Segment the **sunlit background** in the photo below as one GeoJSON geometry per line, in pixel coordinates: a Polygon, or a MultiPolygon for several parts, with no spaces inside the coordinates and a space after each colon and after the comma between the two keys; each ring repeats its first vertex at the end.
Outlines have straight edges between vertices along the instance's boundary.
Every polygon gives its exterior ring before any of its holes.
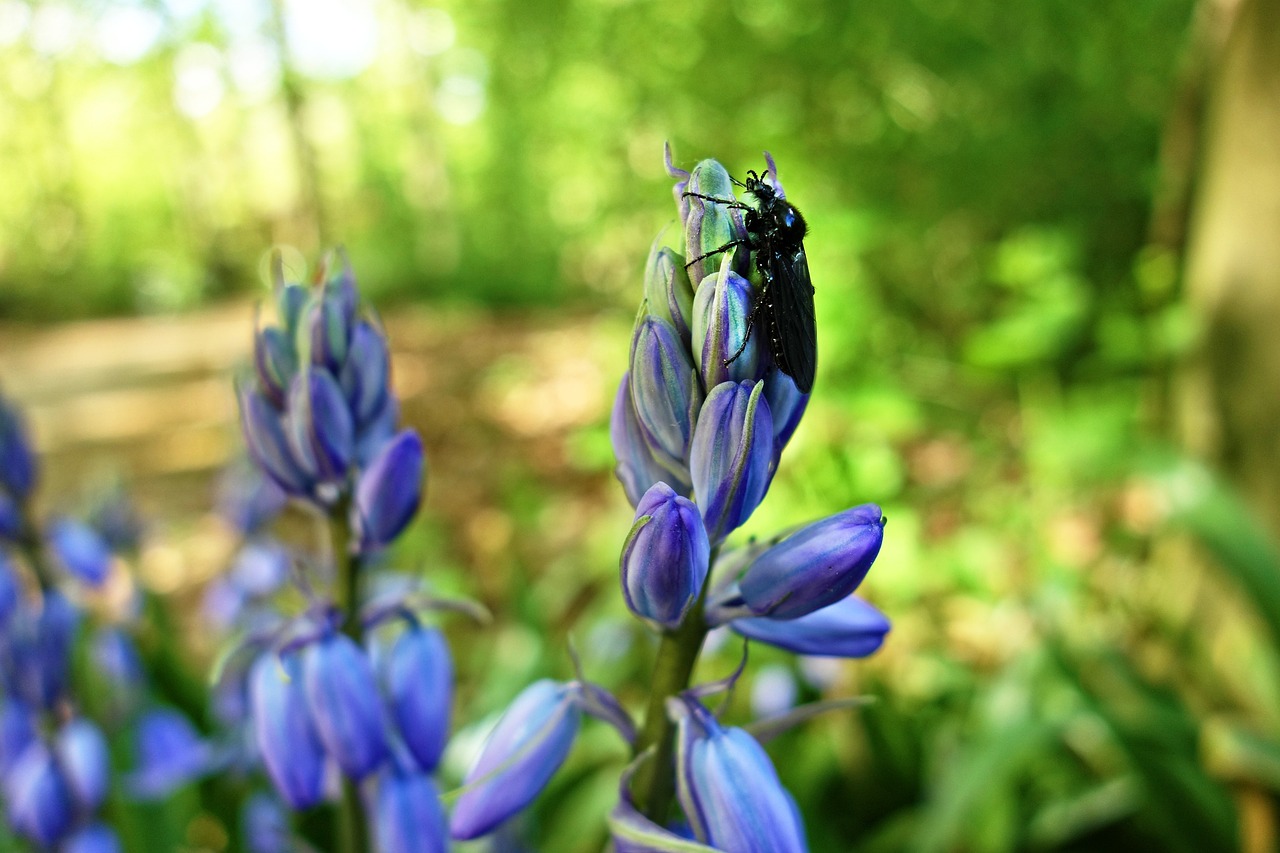
{"type": "MultiPolygon", "coordinates": [[[[1221,273],[1205,233],[1250,192],[1269,193],[1280,163],[1250,154],[1261,178],[1221,179],[1236,134],[1277,127],[1276,0],[781,2],[490,0],[257,0],[0,3],[0,387],[27,409],[45,464],[41,503],[65,510],[119,480],[151,521],[136,577],[165,600],[170,625],[157,641],[195,655],[184,683],[198,685],[214,644],[198,619],[199,594],[232,545],[209,515],[212,476],[240,451],[232,378],[243,367],[272,249],[295,277],[307,277],[328,247],[344,245],[366,297],[388,327],[405,418],[424,433],[431,472],[424,512],[394,559],[492,610],[492,626],[452,625],[465,719],[480,720],[535,676],[567,676],[571,637],[591,673],[638,706],[653,654],[617,593],[617,557],[632,514],[613,476],[607,425],[650,245],[677,217],[662,146],[684,167],[714,156],[739,176],[774,154],[789,197],[805,212],[819,326],[819,376],[810,409],[748,534],[769,532],[866,501],[881,502],[889,519],[883,554],[862,590],[896,625],[878,657],[840,665],[754,650],[758,675],[735,696],[735,720],[793,701],[866,693],[874,704],[819,719],[770,747],[819,851],[1275,850],[1280,786],[1280,505],[1275,472],[1244,449],[1275,444],[1275,409],[1242,414],[1233,401],[1280,395],[1222,377],[1280,377],[1266,333],[1242,323],[1240,354],[1201,361],[1222,301],[1277,285],[1264,251],[1221,273]]],[[[525,824],[531,850],[597,851],[624,754],[604,737],[588,736],[525,824]]],[[[223,791],[125,815],[138,850],[240,850],[223,791]]],[[[1280,233],[1277,208],[1262,201],[1232,234],[1280,233]]],[[[733,643],[704,662],[702,678],[723,677],[740,651],[733,643]]],[[[1280,318],[1266,300],[1244,301],[1244,316],[1280,318]]]]}

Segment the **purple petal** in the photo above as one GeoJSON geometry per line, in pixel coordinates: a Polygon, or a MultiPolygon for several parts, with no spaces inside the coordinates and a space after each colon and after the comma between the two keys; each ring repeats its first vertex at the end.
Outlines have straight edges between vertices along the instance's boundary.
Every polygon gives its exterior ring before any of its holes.
{"type": "Polygon", "coordinates": [[[421,440],[415,431],[407,428],[386,444],[359,477],[354,505],[355,516],[354,520],[362,550],[373,550],[387,545],[399,535],[412,519],[418,508],[422,495],[425,458],[421,440]]]}
{"type": "Polygon", "coordinates": [[[732,621],[729,626],[741,635],[800,654],[812,656],[856,658],[866,657],[879,649],[891,627],[889,620],[874,607],[855,596],[850,596],[796,619],[745,618],[732,621]]]}

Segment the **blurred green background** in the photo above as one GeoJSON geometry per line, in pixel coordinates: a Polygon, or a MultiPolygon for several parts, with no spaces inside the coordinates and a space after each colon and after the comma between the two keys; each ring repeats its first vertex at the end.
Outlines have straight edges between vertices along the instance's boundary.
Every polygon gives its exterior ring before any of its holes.
{"type": "MultiPolygon", "coordinates": [[[[1280,6],[1275,0],[742,2],[227,0],[0,2],[0,35],[0,382],[29,409],[49,465],[43,500],[65,505],[85,470],[117,470],[158,520],[138,572],[184,626],[222,547],[207,526],[208,478],[238,444],[228,376],[245,352],[271,246],[298,276],[331,244],[346,245],[366,297],[388,321],[406,418],[424,431],[433,472],[424,515],[396,559],[492,609],[493,626],[454,625],[463,720],[494,712],[536,675],[568,676],[566,642],[573,637],[590,672],[639,707],[653,649],[616,594],[616,557],[632,516],[613,478],[606,423],[650,242],[676,218],[661,146],[670,140],[678,166],[715,156],[739,176],[774,153],[789,196],[805,213],[819,324],[819,378],[808,414],[747,534],[764,534],[868,500],[882,503],[890,520],[882,557],[862,589],[896,624],[883,652],[867,661],[830,666],[753,649],[758,676],[735,697],[736,721],[792,690],[799,699],[868,694],[873,705],[820,719],[770,748],[820,850],[1277,850],[1280,774],[1280,569],[1277,446],[1274,326],[1280,265],[1257,247],[1280,241],[1278,137],[1280,6]]],[[[598,850],[623,751],[591,733],[525,824],[534,850],[598,850]]],[[[175,831],[188,849],[225,849],[235,837],[190,801],[175,831]]],[[[726,674],[740,651],[733,642],[703,662],[705,679],[726,674]]],[[[159,639],[210,654],[197,626],[159,639]]]]}

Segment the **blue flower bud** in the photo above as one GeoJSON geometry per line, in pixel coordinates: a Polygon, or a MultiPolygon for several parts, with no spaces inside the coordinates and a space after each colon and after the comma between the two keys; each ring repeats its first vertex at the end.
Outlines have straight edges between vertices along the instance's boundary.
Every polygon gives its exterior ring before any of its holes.
{"type": "Polygon", "coordinates": [[[380,407],[373,416],[358,427],[355,458],[357,466],[362,470],[368,466],[388,441],[394,437],[399,420],[399,403],[395,396],[388,393],[384,397],[380,407]]]}
{"type": "Polygon", "coordinates": [[[22,513],[21,508],[18,504],[4,489],[0,487],[0,540],[16,541],[22,533],[22,513]]]}
{"type": "Polygon", "coordinates": [[[801,393],[790,376],[775,368],[765,374],[765,397],[773,417],[775,466],[778,458],[799,424],[809,401],[809,395],[801,393]]]}
{"type": "Polygon", "coordinates": [[[79,830],[65,840],[60,849],[62,853],[121,853],[122,849],[119,839],[113,830],[101,823],[93,823],[79,830]]]}
{"type": "Polygon", "coordinates": [[[210,745],[202,740],[189,720],[179,712],[167,708],[147,712],[138,722],[135,737],[137,765],[128,780],[128,786],[133,796],[139,799],[163,799],[177,789],[205,775],[213,769],[214,755],[210,745]]]}
{"type": "Polygon", "coordinates": [[[693,317],[694,356],[706,388],[713,388],[723,382],[755,381],[762,378],[762,339],[766,332],[763,328],[752,329],[748,338],[748,321],[755,298],[754,289],[748,280],[729,269],[730,256],[726,254],[719,273],[706,279],[696,294],[693,317]],[[736,354],[736,358],[726,367],[725,362],[736,354]],[[745,338],[747,343],[739,352],[745,338]]]}
{"type": "Polygon", "coordinates": [[[650,488],[637,504],[635,521],[623,549],[621,559],[621,578],[624,597],[630,610],[639,617],[667,629],[677,628],[688,609],[697,598],[708,573],[710,547],[698,508],[689,500],[676,494],[667,484],[659,482],[650,488]]]}
{"type": "Polygon", "coordinates": [[[682,345],[677,331],[670,323],[652,315],[647,315],[640,319],[633,337],[630,379],[635,410],[648,444],[655,455],[665,466],[680,469],[687,459],[693,425],[702,404],[703,396],[689,351],[682,345]]]}
{"type": "Polygon", "coordinates": [[[36,478],[37,464],[22,416],[16,408],[0,396],[0,484],[19,504],[25,501],[32,491],[36,478]]]}
{"type": "Polygon", "coordinates": [[[217,489],[217,506],[219,515],[244,536],[251,535],[264,527],[282,512],[287,503],[288,497],[273,480],[268,478],[255,466],[241,462],[233,465],[220,477],[217,489]]]}
{"type": "Polygon", "coordinates": [[[855,596],[850,596],[796,619],[746,618],[733,620],[730,624],[733,630],[744,636],[800,654],[814,656],[857,658],[866,657],[879,649],[891,627],[889,620],[874,607],[855,596]]]}
{"type": "Polygon", "coordinates": [[[563,684],[544,679],[531,684],[513,702],[498,722],[464,781],[464,789],[455,806],[450,823],[451,835],[457,839],[471,839],[484,835],[527,806],[543,789],[567,757],[580,725],[580,690],[575,684],[563,684]]]}
{"type": "Polygon", "coordinates": [[[23,836],[44,847],[52,847],[69,831],[75,818],[76,808],[73,792],[51,751],[41,742],[35,741],[23,752],[4,781],[9,822],[23,836]]]}
{"type": "Polygon", "coordinates": [[[354,455],[355,432],[351,413],[340,386],[328,371],[317,368],[297,375],[289,390],[287,432],[294,458],[310,476],[323,482],[340,482],[344,480],[354,455]]]}
{"type": "Polygon", "coordinates": [[[283,799],[296,811],[317,805],[323,795],[325,752],[307,709],[307,699],[301,683],[300,670],[295,657],[280,658],[270,653],[262,656],[255,662],[250,673],[250,693],[254,734],[267,771],[283,799]]]}
{"type": "Polygon", "coordinates": [[[373,820],[379,853],[445,853],[449,848],[445,816],[436,787],[428,775],[389,770],[379,778],[374,806],[373,820]]]}
{"type": "Polygon", "coordinates": [[[278,317],[286,332],[287,338],[291,341],[295,340],[306,308],[312,297],[311,288],[297,283],[286,284],[282,281],[278,281],[276,290],[278,317]]]}
{"type": "Polygon", "coordinates": [[[381,332],[370,323],[362,320],[357,323],[352,335],[350,351],[339,375],[339,380],[357,424],[362,425],[372,420],[382,407],[389,390],[390,360],[386,341],[381,332]]]}
{"type": "MultiPolygon", "coordinates": [[[[688,196],[688,215],[684,220],[687,254],[689,259],[714,251],[735,240],[744,240],[746,233],[740,212],[726,205],[688,196]]],[[[727,172],[720,163],[714,160],[704,160],[697,164],[690,174],[686,188],[688,192],[724,199],[733,199],[733,185],[727,172]]],[[[693,263],[687,270],[696,291],[705,277],[715,273],[723,261],[715,254],[693,263]]],[[[731,250],[730,268],[746,274],[749,251],[744,243],[731,250]]]]}
{"type": "Polygon", "coordinates": [[[79,613],[62,594],[54,590],[47,590],[39,607],[21,607],[12,619],[8,633],[8,665],[3,669],[9,691],[36,708],[53,708],[64,696],[69,671],[71,651],[79,624],[79,613]]]}
{"type": "Polygon", "coordinates": [[[311,359],[313,364],[327,368],[335,373],[339,372],[348,355],[355,321],[358,298],[349,279],[340,276],[326,283],[315,300],[308,315],[311,344],[311,359]]]}
{"type": "Polygon", "coordinates": [[[612,410],[610,425],[611,443],[618,463],[615,472],[630,503],[635,506],[650,486],[659,481],[666,481],[679,493],[687,496],[691,490],[687,467],[681,464],[679,472],[671,471],[659,464],[652,452],[636,414],[631,390],[630,373],[623,376],[612,410]]]}
{"type": "Polygon", "coordinates": [[[244,848],[251,853],[293,853],[298,849],[291,836],[289,817],[278,800],[264,793],[259,792],[251,795],[242,808],[241,821],[244,848]]]}
{"type": "Polygon", "coordinates": [[[879,505],[866,504],[816,522],[794,533],[755,558],[739,580],[740,595],[753,614],[780,619],[794,619],[829,606],[851,594],[862,581],[879,552],[883,537],[884,516],[879,505]]]}
{"type": "Polygon", "coordinates": [[[353,507],[353,522],[362,551],[376,550],[390,543],[405,529],[418,509],[422,496],[425,460],[421,439],[414,430],[406,429],[384,445],[359,477],[353,507]]]}
{"type": "Polygon", "coordinates": [[[377,768],[387,754],[380,699],[372,666],[364,650],[346,635],[333,632],[303,650],[303,683],[312,719],[324,748],[347,775],[355,779],[361,779],[377,768]]]}
{"type": "Polygon", "coordinates": [[[753,384],[725,382],[715,387],[707,396],[694,433],[690,454],[690,467],[697,504],[702,512],[710,542],[715,545],[747,520],[764,496],[769,484],[773,443],[773,423],[768,405],[763,399],[763,381],[753,384]]]}
{"type": "Polygon", "coordinates": [[[712,714],[695,699],[684,697],[668,699],[668,710],[677,722],[677,794],[698,839],[720,850],[736,853],[804,853],[807,849],[803,827],[795,802],[779,781],[770,759],[757,741],[741,728],[722,727],[712,714]]]}
{"type": "Polygon", "coordinates": [[[296,496],[309,496],[314,484],[313,477],[303,471],[291,448],[280,413],[260,391],[246,384],[240,387],[240,408],[242,429],[250,454],[263,472],[287,493],[296,496]]]}
{"type": "Polygon", "coordinates": [[[20,757],[37,738],[37,723],[35,715],[25,703],[18,698],[8,697],[0,706],[0,779],[7,778],[20,757]]]}
{"type": "Polygon", "coordinates": [[[55,750],[62,771],[76,800],[83,811],[92,812],[104,801],[109,786],[110,770],[108,745],[105,738],[98,726],[89,720],[81,718],[67,723],[57,734],[55,750]]]}
{"type": "Polygon", "coordinates": [[[655,243],[646,265],[644,284],[644,293],[648,312],[670,323],[676,330],[684,349],[690,349],[692,334],[694,291],[684,267],[685,258],[669,248],[659,248],[655,243]]]}
{"type": "Polygon", "coordinates": [[[277,327],[268,327],[259,331],[254,338],[254,366],[260,389],[277,406],[284,407],[287,390],[298,370],[297,355],[292,342],[284,331],[277,327]]]}
{"type": "Polygon", "coordinates": [[[16,611],[22,598],[22,594],[18,578],[15,572],[15,568],[4,550],[0,548],[0,632],[16,611]]]}
{"type": "Polygon", "coordinates": [[[437,765],[448,738],[452,705],[453,669],[448,647],[442,633],[434,628],[415,625],[406,629],[396,640],[383,663],[384,682],[391,712],[405,745],[422,771],[431,772],[437,765]]]}
{"type": "Polygon", "coordinates": [[[108,544],[98,532],[84,523],[69,519],[62,519],[52,524],[48,533],[48,544],[63,568],[76,579],[95,587],[100,586],[106,580],[112,565],[112,555],[108,544]]]}

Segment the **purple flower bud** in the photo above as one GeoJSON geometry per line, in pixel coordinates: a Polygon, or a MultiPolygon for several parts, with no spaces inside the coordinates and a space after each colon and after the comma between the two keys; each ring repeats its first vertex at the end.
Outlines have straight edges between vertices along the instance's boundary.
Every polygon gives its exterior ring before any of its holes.
{"type": "Polygon", "coordinates": [[[23,836],[44,847],[52,847],[72,827],[76,809],[73,792],[51,751],[41,742],[35,741],[23,752],[4,781],[9,822],[23,836]]]}
{"type": "Polygon", "coordinates": [[[390,370],[390,360],[386,341],[380,331],[370,323],[362,320],[357,323],[353,332],[349,354],[339,375],[340,382],[358,426],[373,419],[381,408],[387,395],[390,370]]]}
{"type": "Polygon", "coordinates": [[[259,386],[265,395],[277,406],[284,405],[287,390],[298,370],[297,355],[292,342],[283,330],[277,327],[267,327],[254,335],[254,364],[259,386]]]}
{"type": "Polygon", "coordinates": [[[366,468],[394,435],[399,421],[399,403],[393,394],[386,394],[380,407],[371,418],[358,426],[355,458],[357,466],[362,470],[366,468]]]}
{"type": "Polygon", "coordinates": [[[804,853],[807,849],[804,831],[794,800],[782,786],[767,755],[759,743],[741,728],[722,727],[712,714],[695,699],[684,697],[668,699],[668,709],[677,722],[677,795],[698,839],[718,849],[738,853],[804,853]]]}
{"type": "Polygon", "coordinates": [[[128,778],[128,787],[134,797],[145,800],[162,799],[178,789],[213,770],[214,754],[208,743],[201,739],[190,721],[182,714],[173,710],[161,709],[148,712],[138,722],[135,736],[137,765],[128,778]]]}
{"type": "Polygon", "coordinates": [[[755,381],[762,378],[762,348],[768,345],[761,341],[767,331],[763,328],[752,329],[748,338],[748,321],[755,298],[754,290],[749,281],[728,268],[730,258],[727,253],[719,272],[707,278],[697,292],[693,316],[694,355],[706,388],[713,388],[723,382],[755,381]],[[736,354],[736,358],[726,367],[725,362],[736,354]]]}
{"type": "Polygon", "coordinates": [[[431,772],[438,763],[448,737],[452,703],[453,669],[448,647],[441,632],[433,628],[415,625],[405,630],[396,640],[383,663],[384,682],[391,712],[406,746],[422,771],[431,772]]]}
{"type": "Polygon", "coordinates": [[[311,357],[313,364],[327,368],[335,373],[339,372],[348,355],[356,316],[356,297],[353,290],[339,279],[331,279],[324,287],[313,304],[308,315],[311,344],[311,357]]]}
{"type": "Polygon", "coordinates": [[[7,659],[3,668],[9,691],[37,708],[53,708],[63,697],[67,682],[71,651],[79,624],[79,614],[63,595],[55,590],[47,590],[39,607],[22,607],[15,613],[8,630],[7,645],[2,651],[7,659]]]}
{"type": "MultiPolygon", "coordinates": [[[[735,240],[745,240],[746,233],[740,212],[726,205],[686,196],[689,207],[684,222],[688,258],[692,259],[718,249],[735,240]]],[[[690,174],[686,190],[692,193],[724,199],[733,199],[733,185],[727,172],[719,162],[710,159],[699,162],[690,174]]],[[[714,273],[721,266],[721,258],[715,254],[694,262],[687,270],[696,291],[705,277],[714,273]]],[[[740,273],[746,273],[749,253],[745,243],[731,250],[730,267],[740,273]]]]}
{"type": "Polygon", "coordinates": [[[219,480],[216,499],[219,515],[244,536],[248,536],[256,532],[275,518],[286,506],[288,497],[273,480],[269,479],[255,466],[241,462],[229,467],[219,480]]]}
{"type": "Polygon", "coordinates": [[[803,655],[854,658],[866,657],[880,648],[891,626],[889,620],[874,607],[855,596],[849,596],[818,610],[795,619],[748,618],[732,620],[730,627],[741,635],[803,655]]]}
{"type": "Polygon", "coordinates": [[[352,416],[341,388],[329,372],[320,367],[297,375],[290,388],[288,401],[287,434],[294,457],[308,474],[323,482],[339,482],[344,480],[353,458],[355,437],[352,416]]]}
{"type": "Polygon", "coordinates": [[[78,804],[84,812],[92,812],[104,801],[109,785],[110,769],[108,745],[99,727],[87,719],[80,718],[69,722],[58,732],[55,750],[61,769],[78,804]]]}
{"type": "Polygon", "coordinates": [[[76,579],[95,587],[99,586],[106,580],[112,564],[112,554],[106,542],[98,532],[84,523],[69,519],[62,519],[52,524],[48,533],[48,543],[63,568],[76,579]]]}
{"type": "Polygon", "coordinates": [[[763,399],[763,381],[753,384],[725,382],[717,386],[708,394],[694,433],[690,455],[690,466],[697,503],[702,512],[710,542],[715,545],[747,520],[763,498],[769,484],[773,442],[773,423],[768,405],[763,399]]]}
{"type": "Polygon", "coordinates": [[[445,853],[449,848],[445,816],[436,787],[428,775],[390,770],[382,774],[378,782],[373,818],[379,853],[445,853]]]}
{"type": "Polygon", "coordinates": [[[20,757],[37,739],[36,716],[24,702],[16,698],[7,698],[0,706],[0,779],[7,778],[20,757]]]}
{"type": "Polygon", "coordinates": [[[260,391],[244,384],[239,391],[242,428],[250,454],[263,472],[288,494],[299,496],[309,495],[314,484],[313,478],[302,470],[291,448],[280,414],[260,391]]]}
{"type": "Polygon", "coordinates": [[[418,508],[422,496],[425,460],[421,439],[415,431],[406,428],[384,446],[360,475],[356,488],[353,524],[357,531],[361,551],[377,550],[393,541],[411,521],[418,508]]]}
{"type": "Polygon", "coordinates": [[[773,417],[775,466],[778,458],[799,424],[809,401],[809,395],[800,392],[792,378],[776,368],[767,372],[765,376],[765,397],[773,417]]]}
{"type": "Polygon", "coordinates": [[[633,337],[630,379],[634,406],[639,421],[651,449],[665,466],[680,469],[688,458],[689,443],[703,396],[689,351],[682,345],[677,331],[669,322],[647,314],[639,321],[633,337]]]}
{"type": "Polygon", "coordinates": [[[580,690],[575,684],[563,684],[544,679],[531,684],[516,698],[497,724],[464,781],[464,790],[455,805],[450,824],[452,836],[457,839],[471,839],[484,835],[527,806],[543,789],[567,757],[580,725],[580,690]]]}
{"type": "Polygon", "coordinates": [[[320,739],[328,753],[349,777],[361,779],[377,768],[387,754],[380,699],[372,665],[364,651],[347,635],[333,632],[303,650],[303,683],[311,715],[320,739]]]}
{"type": "Polygon", "coordinates": [[[0,549],[0,631],[6,625],[15,612],[22,598],[21,590],[14,566],[3,549],[0,549]]]}
{"type": "Polygon", "coordinates": [[[708,572],[710,547],[698,508],[689,500],[676,494],[667,484],[660,482],[651,487],[639,501],[633,526],[622,551],[621,562],[622,589],[628,607],[634,614],[663,628],[677,628],[688,609],[698,597],[708,572]]]}
{"type": "Polygon", "coordinates": [[[610,424],[610,433],[613,449],[618,462],[615,472],[630,503],[635,506],[650,486],[659,481],[666,481],[680,494],[687,496],[691,491],[687,467],[680,465],[680,472],[673,472],[664,467],[655,459],[636,414],[631,391],[630,373],[623,376],[613,407],[610,424]]]}
{"type": "Polygon", "coordinates": [[[22,514],[21,509],[17,502],[9,495],[5,489],[0,488],[0,540],[17,541],[22,531],[22,514]]]}
{"type": "Polygon", "coordinates": [[[648,313],[667,321],[676,329],[680,342],[686,350],[691,346],[694,291],[684,267],[685,258],[669,248],[659,248],[655,243],[646,265],[644,284],[644,292],[648,313]]]}
{"type": "Polygon", "coordinates": [[[323,796],[325,752],[307,709],[307,698],[302,687],[299,667],[295,657],[281,658],[269,653],[262,656],[256,661],[250,674],[250,692],[254,731],[259,751],[278,792],[293,810],[301,810],[316,805],[323,796]]]}
{"type": "Polygon", "coordinates": [[[25,502],[35,484],[37,465],[24,421],[17,408],[0,396],[0,486],[7,490],[17,503],[25,502]]]}
{"type": "Polygon", "coordinates": [[[826,607],[846,597],[858,587],[878,554],[882,543],[884,521],[881,508],[874,504],[865,504],[814,523],[798,531],[758,556],[748,567],[739,581],[741,597],[754,614],[779,619],[795,619],[826,607]]]}
{"type": "Polygon", "coordinates": [[[79,830],[65,840],[60,849],[62,853],[121,853],[122,849],[120,842],[114,831],[102,823],[93,823],[79,830]]]}
{"type": "Polygon", "coordinates": [[[278,800],[266,794],[260,792],[252,795],[244,804],[241,817],[242,835],[245,849],[251,853],[291,853],[298,849],[292,840],[288,815],[278,800]]]}
{"type": "Polygon", "coordinates": [[[287,337],[290,341],[294,340],[307,306],[311,299],[311,288],[297,283],[285,284],[281,281],[277,288],[277,305],[278,317],[286,332],[287,337]]]}

